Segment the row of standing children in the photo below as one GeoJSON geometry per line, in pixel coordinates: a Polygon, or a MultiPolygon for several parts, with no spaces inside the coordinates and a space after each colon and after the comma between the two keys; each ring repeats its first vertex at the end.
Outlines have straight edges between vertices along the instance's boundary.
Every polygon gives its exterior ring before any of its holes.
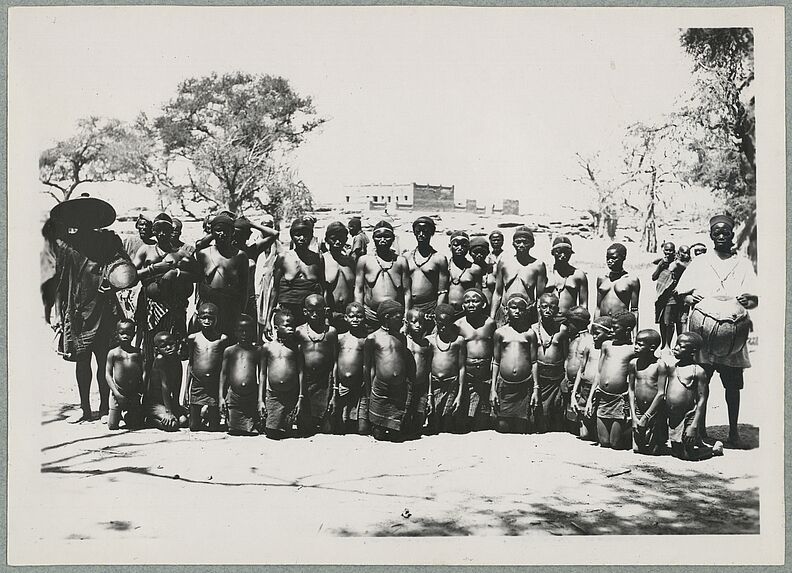
{"type": "Polygon", "coordinates": [[[155,336],[156,357],[145,385],[140,354],[132,345],[135,324],[122,319],[117,327],[121,344],[108,355],[107,374],[113,395],[109,427],[116,430],[123,410],[128,427],[151,419],[161,429],[220,430],[222,411],[230,434],[255,435],[261,432],[274,439],[324,432],[372,434],[376,439],[398,441],[438,432],[462,432],[493,429],[506,433],[569,431],[608,448],[629,449],[631,434],[635,452],[661,454],[670,435],[673,454],[686,459],[702,459],[720,451],[700,441],[699,425],[707,400],[707,378],[694,358],[702,340],[690,332],[680,336],[674,349],[675,365],[656,357],[660,334],[642,329],[631,343],[635,322],[633,313],[598,317],[587,332],[590,317],[585,307],[576,307],[559,317],[557,296],[547,292],[538,299],[538,323],[530,324],[531,301],[517,293],[506,304],[507,324],[498,328],[487,312],[487,298],[478,288],[465,291],[461,317],[452,305],[437,305],[432,322],[417,308],[405,313],[401,304],[387,299],[378,308],[379,329],[366,329],[364,308],[356,302],[346,306],[344,333],[327,324],[325,301],[319,294],[306,297],[304,307],[306,323],[296,327],[294,315],[282,309],[275,316],[276,338],[256,347],[256,322],[244,314],[237,323],[235,345],[217,330],[217,306],[205,303],[197,310],[201,332],[189,335],[185,345],[166,332],[155,336]],[[188,411],[180,406],[181,358],[189,358],[188,411]]]}

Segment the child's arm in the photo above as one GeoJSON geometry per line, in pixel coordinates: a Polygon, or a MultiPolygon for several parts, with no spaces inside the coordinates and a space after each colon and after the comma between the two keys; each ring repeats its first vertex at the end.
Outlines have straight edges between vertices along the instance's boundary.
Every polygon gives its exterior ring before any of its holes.
{"type": "Polygon", "coordinates": [[[606,350],[606,346],[611,343],[607,341],[602,345],[594,381],[586,405],[586,416],[591,417],[593,413],[593,400],[599,385],[600,375],[605,358],[606,350]]]}
{"type": "Polygon", "coordinates": [[[115,359],[115,353],[112,349],[107,356],[105,367],[105,375],[108,385],[116,399],[120,399],[121,398],[119,389],[113,378],[113,366],[115,359]]]}
{"type": "Polygon", "coordinates": [[[538,356],[538,342],[534,330],[530,329],[527,337],[529,344],[529,357],[531,365],[531,370],[533,381],[533,389],[530,404],[530,408],[534,408],[541,404],[539,389],[538,366],[537,354],[538,356]]]}
{"type": "Polygon", "coordinates": [[[264,400],[265,394],[265,389],[267,382],[267,374],[269,354],[268,345],[265,343],[260,351],[260,359],[258,377],[258,404],[259,412],[263,417],[265,414],[265,404],[264,400]]]}
{"type": "Polygon", "coordinates": [[[499,373],[499,369],[502,350],[502,335],[496,330],[493,336],[493,357],[491,367],[491,377],[490,400],[493,409],[497,410],[499,406],[497,395],[497,377],[499,373]]]}
{"type": "Polygon", "coordinates": [[[579,388],[583,373],[585,371],[590,355],[590,348],[587,344],[581,351],[582,358],[571,392],[571,407],[574,412],[579,413],[579,407],[575,396],[578,394],[579,388]]]}
{"type": "Polygon", "coordinates": [[[459,370],[459,379],[457,395],[454,401],[452,409],[452,413],[456,413],[460,406],[463,394],[467,389],[465,378],[466,366],[466,355],[467,355],[465,339],[459,335],[457,339],[457,344],[459,348],[458,352],[459,370]]]}
{"type": "Polygon", "coordinates": [[[307,386],[303,371],[304,371],[304,367],[302,351],[299,348],[296,352],[298,375],[298,380],[299,390],[297,406],[297,412],[298,418],[302,411],[303,403],[307,395],[307,386]]]}
{"type": "Polygon", "coordinates": [[[683,442],[688,444],[693,445],[700,441],[699,434],[699,426],[701,418],[706,410],[709,390],[708,381],[703,369],[696,367],[694,375],[694,380],[696,384],[698,392],[698,398],[694,417],[690,424],[685,430],[683,437],[683,442]]]}
{"type": "MultiPolygon", "coordinates": [[[[634,429],[639,426],[639,421],[636,417],[635,396],[636,359],[632,359],[629,363],[628,368],[628,394],[630,411],[632,423],[634,429]]],[[[642,417],[640,421],[645,421],[646,417],[642,417]]]]}
{"type": "Polygon", "coordinates": [[[665,400],[665,388],[667,376],[667,366],[662,360],[658,362],[657,383],[657,392],[653,400],[644,416],[644,419],[648,420],[661,406],[665,400]]]}
{"type": "Polygon", "coordinates": [[[221,366],[219,381],[219,388],[218,403],[221,413],[225,408],[225,389],[227,373],[227,367],[230,354],[228,349],[226,349],[223,354],[223,358],[221,366]]]}

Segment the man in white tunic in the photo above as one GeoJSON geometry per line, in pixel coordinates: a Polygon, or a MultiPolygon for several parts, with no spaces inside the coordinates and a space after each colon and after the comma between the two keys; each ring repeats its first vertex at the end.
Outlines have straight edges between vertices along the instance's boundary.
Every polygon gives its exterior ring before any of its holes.
{"type": "MultiPolygon", "coordinates": [[[[733,251],[734,221],[729,215],[717,215],[710,220],[710,237],[713,241],[714,249],[694,258],[681,278],[677,288],[678,295],[685,297],[685,302],[691,305],[695,305],[705,298],[719,296],[734,297],[744,307],[749,310],[758,306],[757,285],[757,276],[749,259],[733,251]]],[[[716,370],[724,386],[730,427],[728,442],[734,445],[739,445],[739,435],[737,427],[740,402],[740,391],[743,387],[743,369],[751,367],[747,345],[727,356],[716,356],[708,350],[706,342],[700,353],[699,362],[710,380],[716,370]]],[[[706,438],[705,416],[702,416],[701,435],[706,438]]]]}

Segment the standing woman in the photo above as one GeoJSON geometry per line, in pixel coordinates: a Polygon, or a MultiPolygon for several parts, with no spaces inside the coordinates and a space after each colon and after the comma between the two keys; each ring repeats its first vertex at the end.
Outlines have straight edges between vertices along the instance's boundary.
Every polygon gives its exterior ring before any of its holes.
{"type": "Polygon", "coordinates": [[[96,360],[96,375],[100,397],[99,415],[105,420],[109,411],[109,387],[105,377],[107,354],[114,341],[115,322],[122,316],[114,290],[133,286],[138,281],[120,239],[114,232],[102,229],[114,223],[115,211],[111,205],[101,200],[86,195],[59,204],[51,210],[49,219],[42,230],[46,243],[42,259],[42,283],[41,288],[46,320],[61,337],[58,351],[65,360],[74,362],[82,414],[70,422],[92,421],[93,417],[90,402],[90,391],[92,378],[91,357],[96,360]]]}

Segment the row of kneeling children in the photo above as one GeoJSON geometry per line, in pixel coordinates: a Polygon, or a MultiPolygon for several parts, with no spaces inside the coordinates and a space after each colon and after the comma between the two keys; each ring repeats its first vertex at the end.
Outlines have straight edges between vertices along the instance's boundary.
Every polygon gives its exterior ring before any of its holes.
{"type": "Polygon", "coordinates": [[[217,330],[217,306],[205,303],[198,308],[200,331],[181,341],[165,331],[154,338],[156,357],[145,377],[141,354],[133,345],[135,324],[125,319],[118,323],[119,346],[108,355],[107,378],[112,391],[109,427],[117,430],[123,412],[127,427],[143,424],[171,431],[188,426],[192,430],[220,431],[223,416],[230,435],[264,435],[274,439],[311,435],[319,432],[372,434],[376,439],[398,441],[441,432],[461,433],[491,429],[506,433],[567,431],[608,448],[629,449],[631,440],[636,453],[663,454],[670,438],[672,455],[686,459],[703,459],[723,451],[720,442],[710,446],[699,439],[708,395],[707,377],[695,358],[702,341],[695,333],[683,333],[673,351],[674,360],[655,356],[661,339],[655,330],[640,330],[631,342],[636,325],[633,313],[598,317],[591,325],[587,309],[578,306],[559,316],[557,296],[547,292],[538,299],[538,322],[531,324],[532,303],[525,295],[511,295],[506,304],[505,324],[499,327],[488,313],[484,292],[473,287],[465,292],[461,312],[451,305],[438,304],[431,318],[415,307],[406,313],[400,303],[387,299],[377,308],[378,329],[367,328],[364,307],[350,302],[345,313],[346,328],[340,333],[327,322],[325,300],[317,294],[305,298],[305,323],[298,326],[288,309],[275,313],[275,338],[257,347],[255,321],[243,314],[236,327],[235,344],[217,330]],[[187,409],[180,406],[182,358],[188,359],[187,409]]]}

